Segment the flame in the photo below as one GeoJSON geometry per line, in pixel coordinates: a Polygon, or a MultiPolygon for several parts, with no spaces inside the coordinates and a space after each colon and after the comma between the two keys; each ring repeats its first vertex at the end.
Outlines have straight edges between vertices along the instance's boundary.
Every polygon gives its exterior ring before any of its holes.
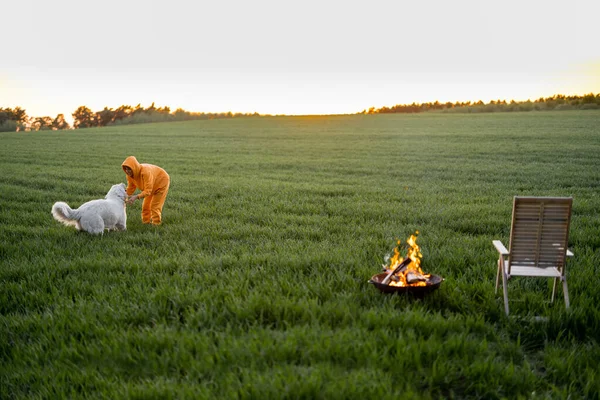
{"type": "MultiPolygon", "coordinates": [[[[417,243],[417,236],[420,232],[416,231],[415,234],[410,236],[407,240],[408,247],[407,252],[407,256],[411,261],[404,271],[397,273],[398,281],[393,280],[389,282],[389,286],[425,286],[428,284],[422,280],[408,285],[406,276],[409,272],[413,272],[427,278],[431,276],[428,274],[424,274],[420,267],[421,263],[422,255],[420,248],[417,243]]],[[[402,257],[399,248],[402,242],[398,239],[397,244],[393,251],[393,255],[389,259],[389,265],[385,267],[388,273],[396,268],[405,258],[402,257]]]]}

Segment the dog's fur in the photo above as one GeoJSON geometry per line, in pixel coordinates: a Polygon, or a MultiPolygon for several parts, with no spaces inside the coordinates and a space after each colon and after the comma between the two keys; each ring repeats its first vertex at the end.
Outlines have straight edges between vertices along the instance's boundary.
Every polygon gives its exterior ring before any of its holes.
{"type": "Polygon", "coordinates": [[[66,225],[74,226],[78,229],[93,234],[102,234],[105,229],[112,230],[126,230],[126,218],[125,203],[126,197],[125,184],[121,183],[112,186],[104,199],[93,200],[82,204],[79,208],[74,210],[70,208],[68,204],[64,202],[56,202],[52,208],[52,214],[56,220],[66,225]]]}

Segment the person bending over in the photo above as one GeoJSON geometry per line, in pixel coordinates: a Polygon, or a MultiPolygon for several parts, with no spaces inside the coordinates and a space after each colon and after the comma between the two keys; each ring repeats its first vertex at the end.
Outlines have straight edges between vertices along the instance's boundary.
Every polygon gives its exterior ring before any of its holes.
{"type": "Polygon", "coordinates": [[[139,163],[134,156],[128,156],[122,164],[122,168],[126,174],[128,185],[125,192],[128,194],[127,203],[132,204],[139,199],[143,199],[141,217],[144,224],[160,225],[162,222],[162,211],[169,188],[170,182],[170,178],[166,171],[160,167],[155,165],[143,163],[139,163]],[[133,194],[137,187],[141,192],[134,196],[133,194]]]}

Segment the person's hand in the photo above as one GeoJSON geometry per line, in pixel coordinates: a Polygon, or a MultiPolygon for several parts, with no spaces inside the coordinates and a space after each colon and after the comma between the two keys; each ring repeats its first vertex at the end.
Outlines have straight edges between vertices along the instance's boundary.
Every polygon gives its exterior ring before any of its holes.
{"type": "Polygon", "coordinates": [[[137,195],[132,195],[134,196],[129,196],[126,201],[127,201],[128,204],[132,204],[136,201],[138,197],[137,195]]]}

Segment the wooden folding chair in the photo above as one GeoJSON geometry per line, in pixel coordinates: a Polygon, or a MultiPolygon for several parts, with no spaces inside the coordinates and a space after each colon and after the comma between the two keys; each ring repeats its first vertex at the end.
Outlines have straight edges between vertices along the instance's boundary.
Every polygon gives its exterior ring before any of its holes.
{"type": "Polygon", "coordinates": [[[572,205],[572,198],[544,197],[526,197],[514,196],[509,250],[498,240],[494,240],[493,244],[499,253],[498,266],[495,290],[498,292],[500,275],[502,276],[505,310],[506,314],[509,314],[507,281],[514,276],[522,276],[554,278],[553,290],[551,299],[553,303],[558,280],[562,281],[563,290],[566,308],[569,309],[569,300],[565,269],[566,257],[572,257],[573,253],[567,249],[572,205]]]}

